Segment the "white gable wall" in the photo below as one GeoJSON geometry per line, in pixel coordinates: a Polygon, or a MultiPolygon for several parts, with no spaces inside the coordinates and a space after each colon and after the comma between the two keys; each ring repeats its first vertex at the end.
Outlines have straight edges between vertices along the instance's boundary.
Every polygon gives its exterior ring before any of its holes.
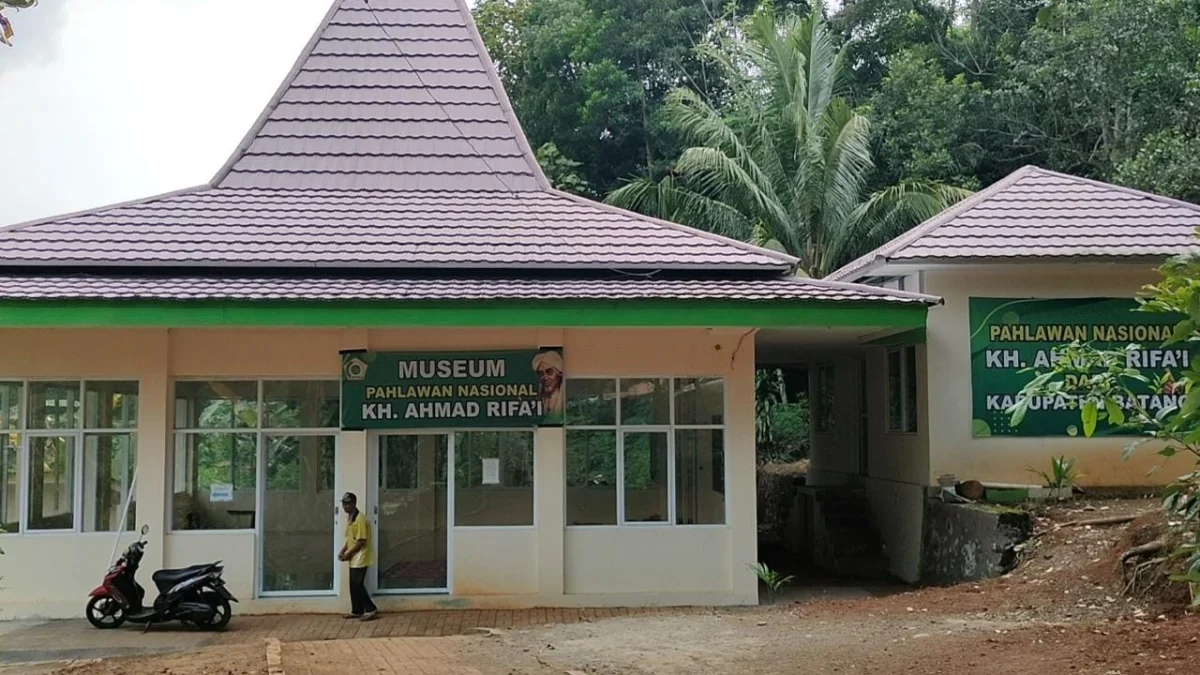
{"type": "Polygon", "coordinates": [[[953,473],[960,479],[1029,484],[1039,481],[1026,467],[1047,470],[1054,455],[1077,459],[1083,485],[1106,486],[1162,485],[1188,469],[1185,458],[1177,458],[1160,471],[1148,474],[1161,460],[1148,445],[1127,462],[1121,455],[1130,438],[1035,437],[972,437],[972,402],[968,304],[969,297],[1058,298],[1132,298],[1143,285],[1162,279],[1150,264],[1101,264],[1017,265],[1009,264],[936,269],[924,272],[925,291],[943,298],[945,305],[929,312],[926,347],[929,406],[929,480],[932,485],[940,473],[953,473]]]}

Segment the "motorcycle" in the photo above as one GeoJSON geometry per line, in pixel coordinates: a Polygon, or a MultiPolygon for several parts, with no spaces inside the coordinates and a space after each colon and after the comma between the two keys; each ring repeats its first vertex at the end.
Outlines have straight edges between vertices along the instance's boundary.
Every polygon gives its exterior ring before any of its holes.
{"type": "Polygon", "coordinates": [[[86,611],[87,620],[97,629],[116,629],[127,621],[147,625],[176,620],[207,630],[222,630],[231,620],[231,602],[238,602],[227,589],[222,578],[223,567],[221,561],[178,569],[162,569],[151,575],[159,594],[150,607],[143,606],[145,591],[135,578],[146,547],[145,536],[150,529],[143,524],[139,539],[130,545],[107,572],[101,585],[91,591],[86,611]]]}

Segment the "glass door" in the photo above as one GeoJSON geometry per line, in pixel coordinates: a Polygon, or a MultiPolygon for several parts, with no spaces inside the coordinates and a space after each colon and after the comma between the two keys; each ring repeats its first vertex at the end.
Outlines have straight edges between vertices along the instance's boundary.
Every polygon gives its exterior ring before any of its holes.
{"type": "Polygon", "coordinates": [[[376,589],[381,592],[416,593],[444,593],[449,591],[448,548],[450,511],[448,469],[452,440],[445,434],[380,435],[377,451],[374,510],[377,536],[376,589]]]}
{"type": "Polygon", "coordinates": [[[340,544],[336,532],[337,497],[336,493],[337,437],[330,435],[264,435],[261,532],[261,566],[260,582],[262,595],[309,595],[336,593],[336,553],[340,544]]]}

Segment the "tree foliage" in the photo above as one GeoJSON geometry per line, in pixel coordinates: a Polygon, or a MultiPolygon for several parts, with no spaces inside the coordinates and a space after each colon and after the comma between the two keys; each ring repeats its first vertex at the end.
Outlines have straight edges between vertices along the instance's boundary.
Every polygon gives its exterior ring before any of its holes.
{"type": "MultiPolygon", "coordinates": [[[[829,24],[829,48],[840,60],[836,111],[812,119],[851,121],[867,139],[873,166],[861,170],[865,196],[902,183],[982,188],[1026,164],[1123,184],[1182,199],[1196,200],[1200,133],[1200,4],[1185,0],[843,0],[820,9],[829,24]]],[[[771,98],[758,98],[764,109],[756,111],[741,79],[750,61],[738,61],[732,69],[711,58],[715,52],[753,51],[756,37],[746,18],[770,13],[780,17],[808,14],[813,7],[804,1],[708,0],[482,0],[476,7],[477,20],[535,148],[553,143],[561,165],[580,180],[563,187],[602,197],[632,180],[661,188],[642,200],[660,214],[665,204],[649,204],[650,198],[679,199],[693,187],[687,174],[704,155],[684,151],[701,145],[680,126],[679,104],[705,111],[676,93],[686,89],[738,132],[771,115],[771,98]]],[[[773,220],[708,208],[709,227],[794,250],[773,220]]]]}
{"type": "Polygon", "coordinates": [[[818,4],[808,15],[778,15],[766,9],[741,24],[740,34],[707,51],[731,90],[722,110],[694,88],[678,88],[669,94],[664,108],[666,121],[692,144],[673,164],[672,174],[660,180],[639,177],[612,193],[607,199],[617,205],[783,250],[799,258],[804,271],[813,276],[824,276],[845,262],[930,217],[966,193],[931,182],[904,182],[870,194],[867,190],[873,169],[869,122],[847,100],[846,48],[837,45],[818,4]]]}

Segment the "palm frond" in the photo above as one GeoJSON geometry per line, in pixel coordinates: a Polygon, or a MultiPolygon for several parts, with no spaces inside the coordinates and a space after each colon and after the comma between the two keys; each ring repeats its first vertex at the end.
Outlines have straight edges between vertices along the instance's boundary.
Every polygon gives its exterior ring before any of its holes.
{"type": "Polygon", "coordinates": [[[688,185],[700,194],[723,201],[737,207],[751,220],[763,220],[777,228],[788,222],[788,215],[769,182],[765,181],[756,166],[749,170],[742,163],[714,148],[706,147],[695,147],[685,150],[674,168],[686,178],[688,185]]]}
{"type": "Polygon", "coordinates": [[[611,193],[604,201],[609,204],[641,213],[649,216],[680,223],[746,242],[754,234],[754,228],[742,212],[720,201],[701,195],[682,185],[669,175],[657,182],[644,177],[635,179],[611,193]]]}
{"type": "Polygon", "coordinates": [[[824,198],[822,227],[833,229],[848,219],[860,202],[873,164],[870,143],[870,125],[867,119],[853,111],[843,99],[837,99],[829,106],[823,119],[826,144],[824,151],[826,178],[823,191],[824,198]]]}
{"type": "Polygon", "coordinates": [[[848,219],[848,225],[831,244],[829,259],[831,264],[825,273],[890,240],[938,214],[972,193],[968,190],[927,181],[909,181],[885,188],[873,194],[855,209],[848,219]]]}

